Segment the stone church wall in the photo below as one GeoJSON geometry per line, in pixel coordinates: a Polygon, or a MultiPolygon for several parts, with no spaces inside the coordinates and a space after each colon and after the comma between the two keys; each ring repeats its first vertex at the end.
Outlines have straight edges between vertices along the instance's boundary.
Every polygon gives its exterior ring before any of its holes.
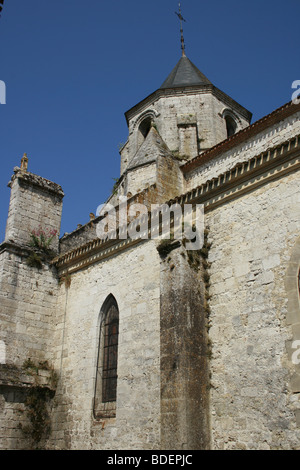
{"type": "Polygon", "coordinates": [[[56,336],[54,352],[55,367],[60,375],[52,423],[53,431],[51,445],[56,448],[84,449],[88,448],[111,449],[149,449],[158,448],[160,440],[160,303],[159,257],[153,240],[122,252],[110,258],[71,275],[71,283],[68,287],[62,282],[58,299],[58,315],[56,321],[56,336]],[[117,411],[116,418],[95,420],[93,416],[93,403],[95,384],[97,352],[99,336],[100,309],[110,293],[114,296],[118,304],[120,315],[120,327],[118,363],[117,411]]]}
{"type": "Polygon", "coordinates": [[[42,269],[30,268],[26,265],[26,256],[6,251],[0,255],[1,274],[0,283],[0,340],[5,350],[5,356],[1,362],[0,375],[0,449],[24,449],[31,445],[27,435],[22,430],[20,425],[28,426],[27,417],[27,410],[25,406],[26,396],[26,390],[33,385],[32,377],[24,367],[30,362],[33,364],[48,363],[50,367],[52,363],[53,332],[55,327],[54,321],[56,308],[58,281],[52,269],[45,265],[42,269]],[[13,372],[13,381],[10,377],[13,372]]]}
{"type": "MultiPolygon", "coordinates": [[[[211,375],[211,393],[212,449],[299,449],[300,428],[299,413],[299,384],[292,386],[291,378],[299,366],[292,364],[291,355],[285,344],[292,339],[292,329],[287,317],[288,299],[284,280],[290,262],[299,263],[299,259],[291,260],[294,247],[299,236],[300,216],[300,176],[299,171],[267,184],[206,214],[206,222],[210,227],[210,239],[212,243],[209,259],[211,266],[210,272],[211,320],[210,336],[212,343],[211,375]]],[[[295,291],[294,296],[299,296],[296,278],[293,284],[295,291]]]]}
{"type": "Polygon", "coordinates": [[[122,159],[134,155],[140,142],[141,124],[151,116],[160,135],[175,155],[157,154],[155,164],[140,166],[120,178],[108,201],[117,206],[117,195],[128,196],[128,210],[134,203],[145,203],[146,207],[172,199],[204,202],[207,249],[192,254],[187,252],[182,241],[164,257],[156,240],[97,241],[96,224],[100,216],[90,214],[90,221],[60,239],[55,238],[51,255],[39,266],[28,265],[28,257],[45,254],[44,247],[30,246],[32,231],[40,227],[59,232],[63,194],[61,187],[27,171],[28,158],[24,156],[10,183],[11,197],[5,242],[0,245],[0,449],[30,448],[30,443],[23,432],[29,421],[26,417],[26,399],[31,391],[50,392],[51,400],[43,403],[50,408],[51,433],[34,443],[50,449],[152,450],[189,449],[299,449],[300,427],[300,365],[292,362],[292,341],[300,339],[299,283],[300,223],[300,181],[298,148],[300,129],[300,112],[290,104],[258,128],[250,126],[250,133],[234,137],[209,153],[191,163],[192,171],[186,163],[185,149],[191,154],[206,150],[227,138],[224,111],[229,108],[237,113],[238,131],[247,125],[247,112],[215,89],[196,90],[192,87],[168,93],[160,92],[152,102],[146,100],[131,113],[129,119],[130,146],[126,145],[122,159]],[[115,417],[93,414],[102,305],[113,295],[119,310],[118,379],[115,417]],[[275,146],[274,152],[241,166],[221,180],[217,176],[275,146]],[[214,178],[212,182],[195,191],[187,192],[214,178]],[[239,141],[230,151],[230,143],[239,141]],[[289,145],[279,146],[290,139],[289,145]]]}

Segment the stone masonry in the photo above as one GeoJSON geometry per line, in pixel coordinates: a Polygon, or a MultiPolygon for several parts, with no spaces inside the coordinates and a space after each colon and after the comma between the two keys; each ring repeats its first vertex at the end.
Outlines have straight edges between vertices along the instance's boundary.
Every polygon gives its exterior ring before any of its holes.
{"type": "Polygon", "coordinates": [[[184,55],[160,88],[126,113],[129,135],[121,151],[121,175],[106,203],[115,211],[117,221],[121,219],[120,196],[126,197],[125,212],[128,219],[122,230],[134,222],[140,229],[135,236],[120,237],[121,231],[98,238],[97,226],[105,219],[103,214],[90,214],[85,224],[59,237],[64,192],[60,186],[30,172],[25,154],[9,182],[11,195],[5,239],[0,248],[0,449],[115,450],[293,450],[300,450],[300,354],[296,349],[300,341],[300,308],[299,285],[300,257],[300,105],[288,103],[252,125],[251,113],[215,87],[184,55]],[[185,237],[178,239],[154,237],[149,213],[153,205],[176,206],[182,209],[187,204],[202,206],[204,213],[203,245],[192,251],[185,237]],[[108,299],[113,299],[119,322],[112,325],[118,333],[115,395],[113,399],[105,401],[96,385],[100,375],[98,360],[104,356],[102,324],[107,320],[105,308],[108,299]],[[95,412],[95,404],[104,401],[106,409],[95,412]],[[146,207],[146,214],[141,216],[137,208],[146,207]],[[44,233],[53,234],[48,244],[44,233]]]}

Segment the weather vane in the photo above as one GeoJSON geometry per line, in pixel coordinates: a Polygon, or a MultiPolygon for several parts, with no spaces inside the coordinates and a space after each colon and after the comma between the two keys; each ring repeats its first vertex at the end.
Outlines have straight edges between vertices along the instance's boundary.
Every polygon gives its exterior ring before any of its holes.
{"type": "Polygon", "coordinates": [[[181,39],[181,43],[182,55],[185,56],[185,45],[183,33],[183,22],[187,22],[186,21],[183,17],[181,13],[181,4],[179,1],[179,12],[175,12],[175,13],[178,17],[180,21],[180,25],[181,39]]]}

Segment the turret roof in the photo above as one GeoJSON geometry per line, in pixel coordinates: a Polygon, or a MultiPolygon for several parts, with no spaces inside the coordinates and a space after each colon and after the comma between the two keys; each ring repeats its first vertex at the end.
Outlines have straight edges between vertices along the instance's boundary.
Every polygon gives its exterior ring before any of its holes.
{"type": "Polygon", "coordinates": [[[160,89],[171,88],[184,87],[188,86],[211,85],[211,83],[205,75],[184,55],[181,58],[167,78],[161,86],[160,89]]]}

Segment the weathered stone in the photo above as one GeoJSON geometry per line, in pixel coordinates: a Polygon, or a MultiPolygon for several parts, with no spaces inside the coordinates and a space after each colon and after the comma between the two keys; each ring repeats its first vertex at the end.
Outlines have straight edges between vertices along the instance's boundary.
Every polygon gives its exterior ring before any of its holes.
{"type": "Polygon", "coordinates": [[[10,184],[11,197],[5,242],[0,247],[0,449],[29,448],[30,442],[20,430],[28,425],[25,398],[28,391],[50,389],[51,433],[42,445],[50,449],[158,450],[163,449],[299,449],[299,417],[300,365],[294,360],[300,333],[299,273],[300,233],[299,155],[300,105],[288,104],[251,126],[249,112],[207,82],[201,85],[172,89],[162,89],[127,112],[129,139],[121,151],[121,176],[108,201],[116,208],[117,220],[121,219],[117,196],[128,196],[125,210],[130,222],[135,220],[134,205],[143,203],[148,211],[153,204],[204,205],[206,231],[204,235],[205,246],[194,252],[185,249],[187,240],[167,241],[162,250],[159,240],[126,238],[99,240],[97,234],[98,215],[54,243],[55,259],[37,259],[41,254],[30,247],[30,232],[40,225],[59,230],[63,193],[58,185],[28,172],[26,159],[22,161],[22,169],[16,168],[10,184]],[[101,340],[102,307],[110,296],[114,296],[119,312],[118,353],[116,399],[106,402],[100,414],[98,406],[104,401],[98,387],[104,355],[101,340]],[[227,139],[227,116],[235,117],[238,132],[227,139]],[[24,362],[32,372],[24,374],[24,362]]]}

